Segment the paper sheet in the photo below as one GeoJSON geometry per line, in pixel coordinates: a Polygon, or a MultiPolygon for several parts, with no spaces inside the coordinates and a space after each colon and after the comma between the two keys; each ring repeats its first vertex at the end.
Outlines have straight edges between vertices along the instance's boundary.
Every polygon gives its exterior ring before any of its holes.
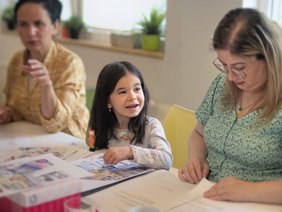
{"type": "Polygon", "coordinates": [[[110,211],[127,212],[130,208],[138,206],[151,206],[159,208],[164,211],[175,212],[185,212],[189,211],[194,212],[248,212],[261,212],[265,211],[278,212],[282,212],[282,206],[271,205],[250,203],[240,203],[221,201],[215,201],[203,198],[203,193],[215,184],[205,179],[203,179],[199,184],[195,185],[179,181],[179,179],[169,171],[159,170],[144,176],[130,180],[110,188],[85,197],[86,200],[91,203],[99,206],[102,211],[110,211]]]}
{"type": "Polygon", "coordinates": [[[60,158],[67,161],[72,161],[87,157],[92,155],[94,154],[87,149],[88,148],[81,147],[77,145],[74,145],[70,146],[61,146],[41,147],[24,147],[12,150],[0,151],[0,163],[8,161],[26,157],[31,157],[43,154],[51,153],[60,158]]]}
{"type": "Polygon", "coordinates": [[[215,184],[211,182],[204,178],[196,187],[189,192],[187,192],[179,197],[173,201],[169,202],[166,207],[166,210],[171,211],[191,211],[200,212],[209,211],[213,212],[220,211],[226,211],[230,212],[235,211],[233,212],[244,211],[250,211],[250,209],[254,207],[254,204],[248,203],[239,203],[220,201],[215,201],[204,198],[203,197],[203,193],[213,186],[215,184]]]}
{"type": "Polygon", "coordinates": [[[180,182],[175,175],[168,171],[164,170],[158,170],[144,176],[138,177],[114,186],[108,189],[98,192],[84,198],[89,202],[91,202],[95,205],[98,205],[102,211],[128,211],[130,207],[141,206],[147,206],[162,207],[166,202],[170,201],[176,197],[192,189],[195,186],[187,183],[180,182]]]}
{"type": "Polygon", "coordinates": [[[84,192],[98,188],[115,183],[122,181],[126,179],[146,173],[152,171],[153,169],[142,166],[132,161],[126,160],[122,161],[115,165],[109,165],[104,163],[103,157],[103,153],[99,153],[89,157],[77,161],[73,161],[73,164],[82,168],[92,173],[92,177],[82,178],[82,192],[84,192]]]}
{"type": "Polygon", "coordinates": [[[62,145],[60,146],[71,145],[75,145],[84,144],[85,146],[85,141],[83,140],[62,132],[54,133],[48,133],[42,126],[33,124],[25,121],[18,121],[2,125],[0,125],[0,154],[2,154],[2,150],[13,150],[17,149],[21,147],[31,147],[46,146],[47,143],[49,147],[50,146],[55,146],[62,145]]]}

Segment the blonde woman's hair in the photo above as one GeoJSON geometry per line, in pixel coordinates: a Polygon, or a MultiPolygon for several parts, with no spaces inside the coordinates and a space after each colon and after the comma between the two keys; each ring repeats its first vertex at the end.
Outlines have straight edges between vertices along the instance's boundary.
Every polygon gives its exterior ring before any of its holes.
{"type": "MultiPolygon", "coordinates": [[[[262,108],[261,118],[267,121],[270,121],[281,107],[282,97],[282,31],[279,25],[269,20],[264,14],[257,11],[257,10],[246,8],[238,8],[228,12],[220,22],[215,30],[213,38],[213,48],[216,50],[227,50],[231,53],[243,57],[251,57],[255,56],[257,60],[264,60],[266,64],[267,76],[267,80],[264,91],[264,94],[259,106],[262,108]]],[[[238,87],[232,82],[228,80],[226,92],[222,99],[224,104],[227,105],[234,104],[239,97],[240,93],[238,87]]]]}

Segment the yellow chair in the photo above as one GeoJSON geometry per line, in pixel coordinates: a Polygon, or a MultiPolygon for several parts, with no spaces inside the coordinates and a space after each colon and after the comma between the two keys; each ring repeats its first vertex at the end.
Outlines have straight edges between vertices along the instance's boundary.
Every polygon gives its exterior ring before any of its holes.
{"type": "Polygon", "coordinates": [[[93,88],[86,88],[86,107],[87,107],[90,112],[91,110],[94,97],[95,89],[93,88]]]}
{"type": "Polygon", "coordinates": [[[196,125],[197,121],[196,120],[194,111],[187,109],[177,105],[172,105],[167,114],[165,117],[164,122],[163,124],[166,135],[167,138],[170,143],[172,149],[172,153],[174,158],[173,164],[172,166],[176,168],[181,168],[187,162],[188,154],[188,143],[187,145],[188,138],[193,129],[196,125]]]}

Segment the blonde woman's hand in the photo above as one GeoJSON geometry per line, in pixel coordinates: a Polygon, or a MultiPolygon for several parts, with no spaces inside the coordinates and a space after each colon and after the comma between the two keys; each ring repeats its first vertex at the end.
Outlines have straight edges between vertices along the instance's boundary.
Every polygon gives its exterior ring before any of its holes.
{"type": "Polygon", "coordinates": [[[45,66],[39,61],[35,59],[29,59],[28,61],[28,65],[23,65],[22,67],[22,71],[25,73],[29,74],[32,78],[33,80],[37,82],[43,87],[52,85],[51,79],[50,78],[49,73],[45,66]]]}
{"type": "Polygon", "coordinates": [[[108,164],[116,164],[121,161],[130,159],[131,157],[132,159],[132,151],[130,147],[131,146],[125,146],[123,147],[112,147],[107,150],[104,154],[103,158],[105,163],[108,164]]]}
{"type": "Polygon", "coordinates": [[[228,177],[215,184],[214,186],[204,193],[204,197],[207,198],[214,200],[219,200],[224,201],[222,200],[233,201],[240,201],[238,202],[245,201],[251,201],[251,197],[252,187],[256,185],[255,184],[251,182],[240,180],[234,177],[228,177]]]}
{"type": "Polygon", "coordinates": [[[208,163],[204,159],[197,157],[192,157],[188,162],[183,168],[179,169],[178,174],[180,180],[183,181],[187,181],[187,182],[195,184],[199,182],[200,180],[208,175],[209,169],[208,163]]]}

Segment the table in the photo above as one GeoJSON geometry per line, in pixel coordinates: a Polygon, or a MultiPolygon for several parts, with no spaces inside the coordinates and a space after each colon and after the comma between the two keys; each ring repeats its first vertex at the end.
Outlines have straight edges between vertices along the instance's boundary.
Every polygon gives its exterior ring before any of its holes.
{"type": "Polygon", "coordinates": [[[52,133],[48,133],[41,125],[36,125],[32,123],[24,121],[17,121],[19,122],[14,122],[3,125],[0,125],[0,162],[4,162],[11,159],[16,159],[29,156],[34,156],[40,154],[48,153],[52,153],[58,157],[65,160],[70,161],[77,160],[91,155],[91,152],[88,151],[88,147],[85,140],[70,135],[63,132],[52,133]]]}
{"type": "MultiPolygon", "coordinates": [[[[106,205],[110,203],[115,207],[125,208],[131,204],[131,207],[138,205],[138,202],[131,202],[130,198],[136,201],[146,202],[151,205],[154,200],[157,207],[161,206],[167,203],[171,200],[176,201],[184,197],[185,200],[191,197],[195,198],[194,194],[190,193],[195,186],[187,183],[180,182],[177,177],[177,169],[173,168],[169,171],[161,170],[144,175],[139,176],[121,183],[113,185],[100,191],[83,198],[89,201],[94,201],[95,206],[97,200],[106,205]],[[113,205],[117,201],[118,201],[118,205],[113,205]],[[127,199],[127,202],[121,202],[127,199]],[[150,198],[147,197],[150,193],[150,198]]],[[[3,125],[0,125],[0,154],[3,154],[5,150],[12,150],[21,147],[28,147],[65,146],[81,145],[82,147],[86,147],[86,142],[82,139],[77,138],[62,132],[52,133],[48,133],[42,126],[23,121],[19,121],[3,125]]],[[[229,211],[235,207],[239,207],[241,211],[282,211],[282,206],[248,203],[233,203],[214,201],[209,200],[198,197],[200,199],[194,199],[181,209],[181,208],[174,209],[170,211],[186,211],[189,209],[194,212],[193,207],[199,211],[229,211]]]]}
{"type": "Polygon", "coordinates": [[[214,185],[214,183],[204,179],[199,183],[195,185],[180,181],[173,173],[175,169],[169,171],[163,170],[158,170],[143,176],[140,176],[103,190],[84,197],[84,201],[85,201],[101,209],[101,211],[122,211],[127,212],[130,208],[140,206],[146,206],[160,208],[164,211],[177,212],[195,211],[200,212],[219,212],[217,211],[224,212],[236,211],[245,212],[266,212],[264,211],[278,212],[282,211],[282,205],[273,205],[253,203],[245,203],[222,201],[215,201],[208,199],[202,197],[203,193],[214,185]]]}
{"type": "Polygon", "coordinates": [[[20,147],[31,147],[50,146],[71,145],[86,145],[84,140],[75,137],[70,135],[63,132],[52,133],[48,133],[41,125],[36,125],[32,123],[24,121],[19,121],[15,122],[12,122],[4,125],[0,125],[0,150],[9,150],[16,149],[20,147]]]}
{"type": "MultiPolygon", "coordinates": [[[[1,125],[0,126],[0,161],[3,162],[13,159],[18,159],[23,157],[34,156],[40,154],[46,154],[46,150],[50,150],[62,153],[60,158],[67,160],[74,160],[81,158],[89,153],[88,148],[86,148],[86,142],[82,139],[70,135],[63,132],[49,133],[40,125],[36,125],[25,121],[19,121],[1,125]],[[30,150],[30,155],[25,152],[30,150]],[[40,150],[44,149],[44,151],[40,150]],[[29,147],[31,148],[24,148],[29,147]]],[[[79,180],[70,179],[59,184],[59,188],[52,186],[51,184],[46,187],[42,187],[43,190],[47,188],[48,192],[44,192],[40,191],[43,195],[37,194],[41,197],[37,199],[46,199],[50,198],[45,194],[54,192],[59,195],[64,194],[69,195],[65,197],[55,198],[57,200],[46,202],[48,207],[54,203],[56,207],[56,211],[62,211],[64,198],[70,198],[68,197],[79,195],[81,185],[80,184],[79,180]],[[71,185],[71,189],[67,191],[66,187],[71,185]],[[57,191],[63,188],[62,193],[57,191]],[[79,193],[72,193],[77,192],[79,193]]],[[[11,204],[10,199],[4,198],[0,198],[0,211],[11,211],[11,207],[17,207],[16,211],[22,211],[22,208],[18,202],[11,204]]],[[[65,168],[69,171],[73,171],[75,167],[67,168],[65,167],[70,164],[65,164],[64,168],[65,168]]],[[[28,192],[16,198],[23,200],[24,197],[28,192]]],[[[44,210],[45,204],[39,204],[44,210]]],[[[21,206],[28,206],[22,202],[21,202],[21,206]]],[[[54,193],[50,197],[54,197],[54,193]]],[[[30,190],[31,193],[34,190],[30,190]]],[[[31,208],[37,207],[35,206],[31,208]]]]}

